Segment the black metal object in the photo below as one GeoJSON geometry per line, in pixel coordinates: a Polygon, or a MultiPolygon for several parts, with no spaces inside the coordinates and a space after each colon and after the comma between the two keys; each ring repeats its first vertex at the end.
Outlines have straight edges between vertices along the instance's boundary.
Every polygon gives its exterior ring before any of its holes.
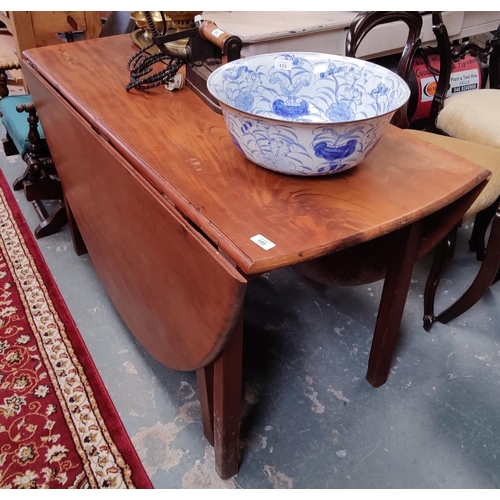
{"type": "MultiPolygon", "coordinates": [[[[462,59],[468,54],[481,57],[486,61],[489,59],[489,68],[490,88],[499,89],[500,87],[500,24],[495,31],[492,38],[486,41],[484,46],[480,46],[469,40],[456,47],[451,50],[451,56],[454,62],[456,62],[462,59]]],[[[438,19],[442,23],[441,13],[437,13],[439,17],[438,19]]]]}
{"type": "Polygon", "coordinates": [[[164,55],[186,61],[186,85],[190,88],[212,109],[221,114],[222,112],[218,102],[210,93],[207,88],[207,80],[211,73],[223,64],[223,55],[228,63],[241,57],[242,40],[237,36],[228,34],[221,30],[212,21],[202,21],[196,23],[194,27],[176,33],[155,36],[154,31],[152,39],[154,43],[164,55]],[[189,39],[186,47],[177,49],[169,47],[168,43],[187,38],[189,39]]]}

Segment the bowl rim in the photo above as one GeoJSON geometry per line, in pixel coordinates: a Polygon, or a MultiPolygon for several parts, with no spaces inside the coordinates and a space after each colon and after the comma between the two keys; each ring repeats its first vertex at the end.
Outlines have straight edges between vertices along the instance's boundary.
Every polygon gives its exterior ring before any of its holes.
{"type": "Polygon", "coordinates": [[[380,118],[396,112],[399,109],[407,104],[411,96],[411,90],[407,82],[400,76],[391,70],[373,62],[348,56],[321,52],[307,51],[281,51],[269,53],[258,54],[238,59],[223,64],[214,70],[207,78],[207,89],[214,98],[218,101],[220,105],[241,113],[254,119],[268,120],[279,123],[301,125],[345,125],[358,123],[362,123],[366,121],[380,118]],[[288,120],[267,116],[260,116],[240,109],[223,102],[215,96],[210,87],[214,77],[229,66],[240,64],[245,61],[261,58],[268,58],[277,57],[284,55],[292,55],[305,56],[310,55],[324,57],[331,59],[344,60],[350,62],[354,62],[362,68],[367,66],[371,67],[375,67],[385,73],[399,80],[405,90],[407,95],[401,105],[384,113],[369,117],[354,120],[338,121],[317,121],[313,122],[307,121],[288,120]]]}

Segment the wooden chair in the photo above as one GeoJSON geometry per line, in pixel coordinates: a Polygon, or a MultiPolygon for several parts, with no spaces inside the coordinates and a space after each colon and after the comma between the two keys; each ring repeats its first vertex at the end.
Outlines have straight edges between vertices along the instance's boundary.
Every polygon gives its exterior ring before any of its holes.
{"type": "MultiPolygon", "coordinates": [[[[39,238],[58,231],[67,223],[67,216],[63,200],[62,188],[34,106],[29,94],[9,96],[7,75],[10,70],[21,68],[18,61],[0,65],[0,114],[7,134],[3,142],[4,151],[6,155],[20,154],[27,166],[25,171],[13,184],[13,190],[24,189],[27,200],[31,201],[40,219],[40,223],[35,230],[35,236],[39,238]],[[50,200],[53,206],[50,214],[43,202],[50,200]],[[28,113],[27,120],[24,113],[28,113]]],[[[98,12],[40,12],[14,11],[7,14],[6,21],[8,29],[14,36],[17,56],[21,59],[23,50],[52,44],[72,42],[79,38],[87,39],[97,37],[101,31],[102,21],[98,12]]]]}
{"type": "Polygon", "coordinates": [[[436,94],[433,109],[429,118],[429,127],[441,136],[428,137],[436,144],[442,145],[444,141],[452,146],[458,154],[478,163],[486,162],[493,175],[488,185],[465,215],[464,220],[474,217],[474,225],[469,244],[470,250],[476,252],[477,259],[482,261],[480,269],[472,284],[457,301],[437,316],[434,313],[434,298],[438,284],[452,258],[455,247],[457,228],[443,241],[439,248],[427,282],[424,297],[424,328],[428,331],[434,322],[446,323],[464,313],[474,305],[500,276],[500,207],[500,124],[497,113],[500,109],[500,25],[491,38],[483,47],[469,41],[457,46],[452,46],[440,12],[433,12],[433,21],[441,62],[440,77],[448,83],[452,70],[452,61],[457,61],[469,54],[476,56],[480,54],[489,58],[488,72],[489,88],[472,90],[446,97],[448,89],[443,86],[436,94]],[[492,224],[487,246],[485,241],[488,228],[492,224]]]}
{"type": "MultiPolygon", "coordinates": [[[[449,88],[452,63],[450,42],[439,12],[434,12],[432,17],[434,30],[441,59],[438,84],[431,108],[431,117],[425,130],[414,130],[408,129],[408,133],[414,134],[425,140],[481,165],[491,171],[493,175],[486,187],[464,215],[463,220],[478,216],[490,220],[497,213],[500,191],[500,149],[467,140],[449,137],[437,128],[433,117],[437,117],[443,106],[444,100],[449,88]]],[[[477,301],[494,279],[498,269],[498,258],[493,255],[500,236],[493,232],[490,241],[496,244],[484,262],[477,282],[466,294],[464,300],[454,304],[453,309],[436,316],[434,312],[434,303],[437,287],[453,256],[458,226],[437,246],[436,255],[425,289],[424,300],[424,327],[427,331],[435,321],[446,322],[461,313],[477,301]]],[[[392,11],[388,12],[362,12],[355,18],[347,32],[346,41],[346,56],[355,57],[356,50],[363,39],[371,29],[381,24],[397,21],[405,22],[409,29],[409,35],[397,71],[399,75],[407,81],[413,58],[420,46],[420,33],[423,20],[418,12],[410,12],[392,11]]],[[[402,109],[403,116],[394,115],[393,123],[403,128],[408,128],[409,118],[404,115],[406,109],[402,109]]],[[[496,222],[492,228],[500,230],[500,224],[496,222]]]]}
{"type": "MultiPolygon", "coordinates": [[[[500,122],[498,115],[500,108],[500,24],[491,39],[486,42],[482,47],[470,41],[465,42],[459,45],[452,46],[440,12],[434,12],[434,23],[437,28],[438,47],[441,60],[445,60],[446,64],[443,70],[443,77],[448,80],[451,76],[452,62],[458,62],[469,54],[489,59],[487,79],[490,87],[462,92],[450,96],[442,95],[436,96],[435,100],[436,104],[429,117],[429,125],[436,133],[500,149],[500,122]]],[[[478,260],[483,260],[485,252],[485,237],[487,229],[496,211],[498,203],[494,203],[476,215],[472,236],[469,243],[471,250],[476,252],[478,260]]]]}
{"type": "Polygon", "coordinates": [[[500,24],[489,40],[482,47],[470,41],[465,42],[459,45],[452,45],[440,12],[433,13],[435,26],[439,26],[438,38],[438,47],[441,58],[446,57],[447,64],[446,71],[451,73],[451,61],[456,62],[463,60],[466,55],[480,56],[489,61],[487,74],[488,88],[477,89],[465,92],[457,93],[446,98],[441,98],[430,119],[438,132],[450,136],[494,147],[500,148],[500,127],[498,117],[498,111],[500,104],[500,24]]]}

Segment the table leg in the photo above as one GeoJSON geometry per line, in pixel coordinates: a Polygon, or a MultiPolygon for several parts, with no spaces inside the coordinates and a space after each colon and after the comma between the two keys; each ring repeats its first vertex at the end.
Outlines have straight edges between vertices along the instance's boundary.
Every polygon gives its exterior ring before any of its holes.
{"type": "Polygon", "coordinates": [[[222,479],[228,479],[238,472],[239,460],[239,434],[241,415],[242,363],[243,307],[232,334],[221,354],[210,364],[203,368],[197,370],[197,375],[204,432],[207,439],[215,447],[215,468],[222,479]]]}
{"type": "Polygon", "coordinates": [[[382,293],[372,344],[366,378],[373,387],[378,387],[384,384],[387,379],[393,354],[397,343],[400,325],[409,288],[413,267],[417,257],[424,221],[422,220],[394,232],[391,243],[392,247],[389,253],[388,266],[382,293]]]}
{"type": "Polygon", "coordinates": [[[86,254],[88,252],[82,236],[79,229],[74,217],[70,206],[66,196],[65,196],[63,191],[64,202],[65,204],[69,227],[75,253],[79,256],[86,254]]]}
{"type": "Polygon", "coordinates": [[[200,404],[201,408],[202,416],[203,429],[205,437],[212,446],[214,445],[213,400],[213,387],[214,363],[210,363],[210,364],[197,370],[197,380],[200,404]]]}
{"type": "Polygon", "coordinates": [[[477,275],[470,287],[467,290],[456,302],[436,317],[436,321],[443,323],[447,323],[468,310],[483,296],[495,279],[500,267],[500,210],[496,210],[487,246],[484,255],[484,259],[477,275]]]}

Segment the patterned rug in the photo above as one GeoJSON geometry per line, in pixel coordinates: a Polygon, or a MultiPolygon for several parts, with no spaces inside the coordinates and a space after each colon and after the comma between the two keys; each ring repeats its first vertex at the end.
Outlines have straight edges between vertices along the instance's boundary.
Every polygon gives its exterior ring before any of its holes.
{"type": "Polygon", "coordinates": [[[85,345],[2,173],[0,171],[0,488],[153,488],[136,453],[85,345]]]}

